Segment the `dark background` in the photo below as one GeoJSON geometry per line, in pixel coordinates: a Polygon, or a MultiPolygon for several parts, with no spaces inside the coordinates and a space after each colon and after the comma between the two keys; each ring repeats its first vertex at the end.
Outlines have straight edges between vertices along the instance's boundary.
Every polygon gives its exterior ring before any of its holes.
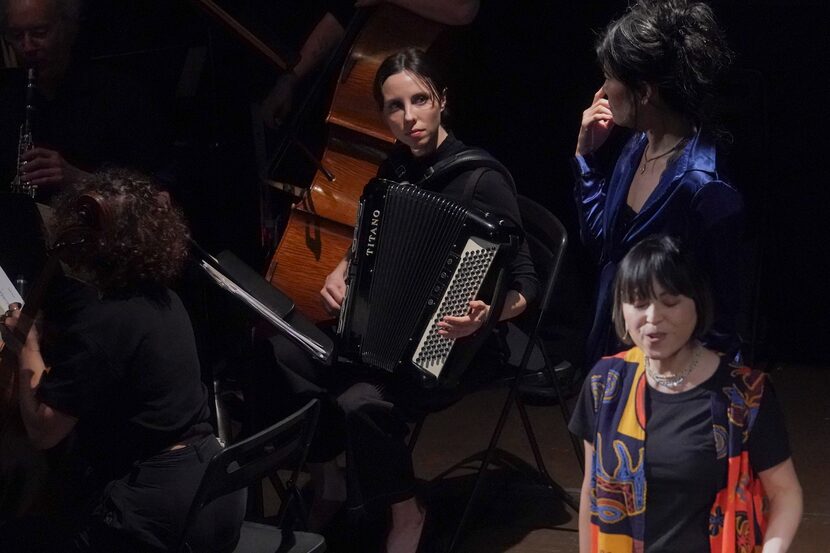
{"type": "MultiPolygon", "coordinates": [[[[746,238],[743,335],[750,358],[758,362],[782,361],[830,364],[830,299],[825,268],[830,254],[825,171],[819,171],[829,146],[825,133],[828,122],[828,10],[826,0],[732,1],[711,1],[738,58],[723,93],[724,123],[735,139],[727,154],[728,175],[746,199],[750,218],[746,238]]],[[[454,128],[464,141],[487,148],[513,171],[520,192],[540,201],[561,218],[571,232],[571,246],[559,322],[582,333],[593,290],[593,264],[579,247],[569,165],[580,115],[603,80],[594,62],[593,47],[596,32],[625,9],[625,1],[547,2],[484,0],[478,18],[469,29],[456,29],[433,47],[439,56],[452,58],[450,102],[456,118],[454,128]]],[[[258,203],[250,128],[250,103],[260,99],[274,79],[275,71],[186,0],[119,2],[88,1],[79,48],[102,62],[128,66],[152,86],[176,136],[170,152],[179,174],[176,191],[202,241],[213,248],[232,247],[255,265],[265,263],[258,249],[258,203]],[[182,81],[183,62],[195,48],[206,52],[205,63],[191,81],[182,81]]],[[[307,2],[258,1],[227,3],[261,35],[296,50],[320,7],[307,2]]]]}

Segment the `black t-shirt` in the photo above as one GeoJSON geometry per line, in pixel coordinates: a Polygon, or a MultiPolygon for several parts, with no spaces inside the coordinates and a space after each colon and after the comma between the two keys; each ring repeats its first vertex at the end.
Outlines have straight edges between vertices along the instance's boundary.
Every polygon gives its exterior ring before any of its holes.
{"type": "MultiPolygon", "coordinates": [[[[441,161],[468,149],[466,145],[450,134],[435,151],[422,157],[413,157],[408,147],[399,145],[381,166],[378,172],[379,177],[399,182],[416,183],[422,179],[429,168],[441,161]]],[[[472,207],[505,217],[521,229],[521,218],[515,193],[511,185],[499,171],[489,169],[483,172],[475,188],[472,198],[472,207]]],[[[534,301],[538,293],[539,284],[529,252],[527,244],[523,242],[517,254],[509,266],[511,278],[509,288],[520,292],[529,304],[534,301]]],[[[437,179],[429,181],[425,189],[440,193],[459,202],[466,196],[466,189],[472,170],[455,174],[451,173],[449,179],[437,179]]]]}
{"type": "Polygon", "coordinates": [[[247,28],[268,45],[279,51],[284,50],[295,54],[299,54],[305,41],[326,13],[330,13],[345,30],[355,12],[354,0],[249,0],[246,2],[224,3],[227,10],[247,28]]]}
{"type": "Polygon", "coordinates": [[[60,311],[54,310],[52,321],[47,320],[47,330],[57,339],[44,345],[44,356],[50,371],[44,376],[37,393],[40,400],[58,411],[79,418],[76,427],[82,452],[103,482],[120,477],[129,471],[135,461],[147,458],[178,442],[205,436],[211,432],[206,390],[200,379],[200,369],[190,320],[178,296],[170,290],[161,290],[157,297],[138,295],[123,299],[98,299],[92,290],[86,287],[81,292],[76,289],[70,305],[60,311]]]}
{"type": "MultiPolygon", "coordinates": [[[[645,450],[647,491],[645,553],[698,553],[709,549],[709,512],[718,490],[726,485],[727,460],[716,460],[710,393],[728,385],[728,362],[724,360],[713,376],[696,388],[676,394],[663,393],[648,387],[646,395],[646,411],[647,417],[645,450]]],[[[767,378],[758,414],[749,439],[749,456],[752,467],[758,473],[776,465],[790,457],[789,443],[782,413],[771,384],[767,378]]],[[[588,377],[579,398],[568,428],[577,436],[593,444],[595,416],[588,377]]]]}

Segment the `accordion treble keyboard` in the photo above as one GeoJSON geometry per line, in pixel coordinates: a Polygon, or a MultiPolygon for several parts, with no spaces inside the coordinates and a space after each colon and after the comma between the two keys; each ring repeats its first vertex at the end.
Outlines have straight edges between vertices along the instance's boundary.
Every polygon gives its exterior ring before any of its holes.
{"type": "Polygon", "coordinates": [[[450,353],[455,341],[438,334],[438,322],[445,316],[461,316],[467,313],[469,302],[474,300],[498,250],[498,245],[479,239],[470,238],[467,243],[461,256],[460,262],[450,281],[443,298],[431,317],[431,323],[425,332],[423,333],[412,357],[413,365],[438,377],[450,353]]]}

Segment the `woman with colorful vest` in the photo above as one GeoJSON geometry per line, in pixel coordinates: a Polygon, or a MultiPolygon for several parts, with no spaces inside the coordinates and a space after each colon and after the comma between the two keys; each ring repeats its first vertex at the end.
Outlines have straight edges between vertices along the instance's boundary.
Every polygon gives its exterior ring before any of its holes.
{"type": "Polygon", "coordinates": [[[733,364],[701,343],[713,318],[712,298],[704,278],[695,265],[693,256],[682,251],[676,238],[655,235],[640,242],[621,260],[613,291],[613,323],[618,336],[633,348],[598,361],[586,379],[569,429],[584,440],[586,464],[579,515],[580,553],[702,553],[766,553],[787,551],[802,517],[802,494],[792,461],[783,417],[770,382],[762,372],[733,364]]]}

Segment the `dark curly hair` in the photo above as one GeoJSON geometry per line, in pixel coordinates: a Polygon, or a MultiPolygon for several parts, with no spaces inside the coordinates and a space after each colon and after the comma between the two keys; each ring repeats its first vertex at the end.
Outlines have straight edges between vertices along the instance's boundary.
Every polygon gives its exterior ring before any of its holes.
{"type": "Polygon", "coordinates": [[[599,38],[596,47],[598,61],[604,73],[621,81],[636,94],[648,83],[656,87],[665,103],[697,124],[710,123],[713,101],[718,81],[732,62],[733,55],[710,7],[704,3],[685,0],[639,0],[620,18],[611,22],[599,38]]]}
{"type": "Polygon", "coordinates": [[[56,200],[54,226],[57,236],[75,233],[90,224],[79,209],[79,200],[86,195],[98,198],[106,214],[95,224],[96,228],[85,243],[73,249],[66,261],[89,276],[103,294],[119,296],[144,291],[151,291],[167,285],[178,276],[188,255],[189,230],[181,211],[170,204],[169,199],[150,177],[128,169],[110,168],[93,174],[63,192],[56,200]]]}

